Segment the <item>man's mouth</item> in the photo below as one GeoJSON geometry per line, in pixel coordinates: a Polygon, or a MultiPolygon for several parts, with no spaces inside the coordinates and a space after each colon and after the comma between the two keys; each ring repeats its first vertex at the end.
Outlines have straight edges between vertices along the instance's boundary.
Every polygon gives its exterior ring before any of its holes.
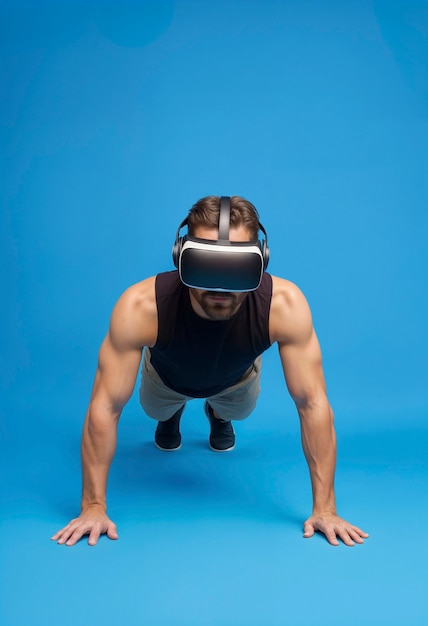
{"type": "Polygon", "coordinates": [[[208,292],[205,297],[210,300],[217,302],[229,302],[233,300],[233,296],[229,295],[231,294],[212,292],[208,292]]]}

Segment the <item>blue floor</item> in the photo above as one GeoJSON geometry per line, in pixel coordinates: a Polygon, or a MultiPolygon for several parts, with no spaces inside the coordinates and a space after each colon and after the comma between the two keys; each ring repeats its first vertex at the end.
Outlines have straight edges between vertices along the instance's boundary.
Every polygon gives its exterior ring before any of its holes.
{"type": "Polygon", "coordinates": [[[0,7],[0,50],[5,89],[1,96],[1,184],[0,431],[0,626],[324,626],[425,626],[428,622],[426,521],[428,510],[428,337],[426,327],[428,251],[428,5],[426,1],[202,0],[97,2],[4,0],[0,7]],[[304,540],[302,526],[311,509],[310,479],[301,448],[298,418],[283,381],[275,347],[265,354],[260,401],[252,417],[236,425],[237,448],[222,456],[207,449],[208,424],[199,399],[189,404],[183,418],[183,448],[175,454],[162,453],[153,446],[154,423],[143,414],[135,394],[124,411],[108,489],[109,515],[118,524],[119,541],[102,538],[94,549],[83,540],[73,548],[58,545],[49,538],[79,512],[80,486],[79,440],[100,346],[116,298],[132,283],[172,267],[170,252],[177,227],[194,201],[205,194],[241,194],[256,203],[269,236],[272,273],[295,281],[308,297],[323,350],[325,371],[338,434],[337,497],[339,514],[371,534],[363,546],[331,547],[321,535],[304,540]]]}
{"type": "MultiPolygon", "coordinates": [[[[234,452],[220,456],[208,450],[207,425],[200,400],[189,405],[183,419],[183,448],[176,453],[162,453],[153,446],[153,424],[142,413],[134,397],[122,417],[118,447],[109,485],[110,515],[118,525],[119,541],[102,538],[94,549],[83,540],[73,549],[50,542],[49,536],[79,511],[79,426],[70,408],[57,412],[63,401],[50,402],[44,410],[29,404],[14,415],[15,424],[7,429],[2,475],[4,481],[1,524],[2,622],[5,626],[36,624],[92,624],[215,625],[350,624],[423,626],[427,619],[424,522],[427,512],[427,430],[420,420],[391,415],[391,425],[358,427],[358,415],[347,415],[347,424],[337,419],[339,454],[336,486],[339,512],[371,534],[363,546],[332,548],[320,535],[308,540],[302,538],[302,522],[310,512],[309,479],[300,446],[297,418],[287,403],[285,412],[269,401],[266,393],[250,420],[236,425],[238,444],[234,452]]],[[[276,363],[269,353],[265,359],[264,380],[276,363]]]]}

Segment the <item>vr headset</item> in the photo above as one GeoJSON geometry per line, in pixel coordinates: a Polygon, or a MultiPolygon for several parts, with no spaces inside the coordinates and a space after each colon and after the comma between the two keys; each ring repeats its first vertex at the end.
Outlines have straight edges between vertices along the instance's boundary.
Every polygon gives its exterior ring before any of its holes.
{"type": "Polygon", "coordinates": [[[220,197],[219,232],[217,240],[208,240],[195,237],[188,234],[180,238],[180,229],[188,224],[188,218],[184,219],[178,228],[172,254],[174,265],[178,270],[181,281],[188,287],[209,291],[240,292],[254,291],[258,288],[269,261],[269,251],[266,231],[260,222],[259,227],[264,235],[265,239],[246,242],[233,242],[229,241],[230,217],[230,197],[220,197]]]}

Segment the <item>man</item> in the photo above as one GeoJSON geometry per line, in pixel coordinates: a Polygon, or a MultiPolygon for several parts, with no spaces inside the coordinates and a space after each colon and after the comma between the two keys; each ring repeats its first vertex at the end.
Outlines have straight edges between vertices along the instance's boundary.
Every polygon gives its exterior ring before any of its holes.
{"type": "Polygon", "coordinates": [[[104,532],[111,539],[118,539],[116,527],[106,514],[106,483],[116,445],[117,427],[121,412],[133,392],[143,349],[144,354],[140,400],[146,414],[158,421],[155,436],[155,446],[164,451],[177,450],[181,445],[180,421],[186,402],[194,397],[205,398],[204,410],[210,424],[209,446],[215,452],[228,452],[236,446],[232,420],[247,418],[254,408],[259,392],[261,353],[277,342],[288,391],[295,402],[300,419],[303,448],[309,466],[313,497],[312,515],[304,522],[304,537],[310,537],[321,531],[332,545],[362,543],[368,534],[339,517],[336,512],[334,485],[336,450],[332,410],[327,399],[319,345],[313,326],[309,307],[302,293],[293,283],[266,273],[269,254],[266,233],[252,204],[240,197],[209,196],[198,201],[178,228],[172,256],[179,271],[163,273],[132,286],[121,296],[113,311],[109,330],[100,350],[98,367],[82,434],[83,491],[80,515],[51,538],[61,544],[73,545],[84,535],[89,534],[89,545],[95,545],[104,532]],[[189,234],[180,238],[180,229],[187,224],[189,234]],[[257,240],[261,229],[265,239],[257,240]]]}

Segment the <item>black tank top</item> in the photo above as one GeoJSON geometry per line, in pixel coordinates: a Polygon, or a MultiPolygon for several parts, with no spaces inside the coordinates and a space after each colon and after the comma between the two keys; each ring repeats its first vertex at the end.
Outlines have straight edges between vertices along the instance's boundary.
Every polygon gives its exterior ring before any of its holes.
{"type": "Polygon", "coordinates": [[[158,315],[158,336],[155,346],[150,349],[152,364],[162,380],[167,386],[185,395],[202,398],[218,393],[237,382],[252,365],[257,356],[270,347],[269,330],[269,316],[272,292],[272,277],[264,272],[261,284],[256,291],[249,292],[238,311],[231,319],[224,321],[216,321],[204,319],[195,313],[191,305],[188,288],[182,284],[177,271],[158,273],[155,284],[158,315]]]}

